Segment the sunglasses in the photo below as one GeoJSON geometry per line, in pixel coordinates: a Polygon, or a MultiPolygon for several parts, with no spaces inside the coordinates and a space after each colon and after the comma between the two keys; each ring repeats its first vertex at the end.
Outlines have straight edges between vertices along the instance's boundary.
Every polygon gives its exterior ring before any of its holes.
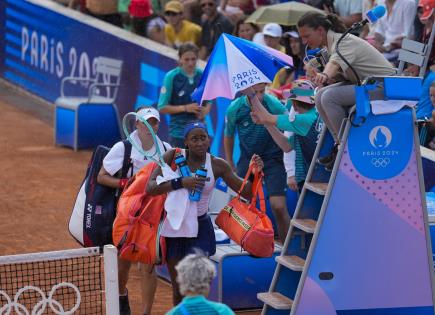
{"type": "Polygon", "coordinates": [[[173,11],[168,11],[164,13],[166,14],[164,15],[169,16],[177,16],[182,13],[171,12],[173,11]]]}
{"type": "Polygon", "coordinates": [[[201,6],[203,8],[207,6],[212,7],[213,7],[216,5],[212,2],[205,2],[207,3],[202,3],[201,6]]]}

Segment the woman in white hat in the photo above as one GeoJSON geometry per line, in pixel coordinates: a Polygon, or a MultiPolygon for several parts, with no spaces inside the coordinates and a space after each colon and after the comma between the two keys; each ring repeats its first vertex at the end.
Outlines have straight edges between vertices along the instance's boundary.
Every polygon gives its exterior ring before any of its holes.
{"type": "MultiPolygon", "coordinates": [[[[126,178],[118,178],[123,165],[125,147],[124,143],[121,141],[114,145],[103,160],[103,165],[98,176],[97,180],[99,184],[108,186],[122,191],[127,183],[129,178],[135,174],[143,167],[153,160],[148,159],[132,145],[131,149],[130,162],[130,167],[126,178]]],[[[159,146],[160,152],[164,152],[171,148],[169,144],[160,140],[157,136],[157,144],[154,143],[150,130],[140,121],[138,117],[145,119],[150,124],[155,134],[159,130],[160,116],[158,111],[152,107],[142,107],[137,110],[136,129],[131,135],[131,137],[135,143],[141,146],[142,150],[149,155],[158,153],[155,146],[159,146]]],[[[141,264],[140,266],[142,277],[142,292],[143,314],[150,314],[154,298],[157,282],[156,275],[153,266],[141,264]]],[[[120,315],[131,315],[129,304],[127,285],[131,262],[119,258],[118,266],[120,315]]],[[[155,159],[159,158],[156,155],[155,159]]]]}

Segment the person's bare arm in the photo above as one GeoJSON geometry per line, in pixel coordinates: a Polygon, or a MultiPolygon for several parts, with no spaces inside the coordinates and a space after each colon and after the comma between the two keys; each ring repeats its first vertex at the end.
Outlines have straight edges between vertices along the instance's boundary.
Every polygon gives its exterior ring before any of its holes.
{"type": "MultiPolygon", "coordinates": [[[[157,177],[162,175],[162,171],[159,165],[153,172],[150,177],[146,190],[150,195],[158,195],[167,193],[173,190],[172,186],[171,181],[164,182],[159,185],[157,183],[157,177]]],[[[191,189],[196,189],[194,188],[202,189],[205,184],[205,178],[198,177],[181,177],[181,182],[182,188],[191,189]]],[[[171,165],[175,155],[175,149],[171,149],[164,154],[163,158],[168,165],[171,165]]]]}
{"type": "Polygon", "coordinates": [[[114,176],[110,175],[104,168],[105,167],[101,167],[100,171],[97,177],[97,181],[99,184],[113,188],[121,188],[120,181],[120,179],[114,176]]]}
{"type": "Polygon", "coordinates": [[[160,113],[167,114],[191,113],[196,114],[201,113],[201,109],[199,105],[196,103],[189,103],[191,104],[173,106],[169,104],[168,104],[163,107],[159,108],[160,113]]]}
{"type": "Polygon", "coordinates": [[[236,169],[236,167],[233,159],[234,141],[234,137],[230,137],[226,136],[224,138],[224,150],[226,159],[228,162],[232,170],[235,171],[236,169]]]}
{"type": "MultiPolygon", "coordinates": [[[[239,191],[243,183],[243,179],[237,176],[231,168],[228,162],[220,158],[213,157],[212,162],[213,168],[215,171],[215,177],[221,177],[229,187],[233,190],[237,192],[239,191]]],[[[249,199],[252,197],[252,183],[248,181],[241,193],[244,198],[249,199]]],[[[256,167],[255,166],[255,171],[261,171],[263,167],[263,163],[260,157],[254,154],[252,158],[250,163],[255,163],[256,167]]]]}
{"type": "Polygon", "coordinates": [[[292,149],[289,142],[288,143],[288,138],[274,125],[265,125],[266,128],[276,144],[286,153],[291,151],[292,149]]]}

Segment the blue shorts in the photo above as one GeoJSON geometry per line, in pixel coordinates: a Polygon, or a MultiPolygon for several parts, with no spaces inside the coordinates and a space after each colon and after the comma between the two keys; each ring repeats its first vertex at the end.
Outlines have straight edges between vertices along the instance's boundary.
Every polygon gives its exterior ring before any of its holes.
{"type": "MultiPolygon", "coordinates": [[[[264,165],[264,182],[267,192],[267,196],[286,196],[287,184],[287,178],[282,156],[283,155],[271,158],[263,159],[264,165]]],[[[237,172],[238,176],[244,178],[249,167],[250,160],[245,158],[241,157],[237,165],[237,172]]]]}
{"type": "Polygon", "coordinates": [[[214,255],[216,251],[216,243],[213,224],[212,224],[210,216],[207,214],[198,217],[198,236],[193,238],[183,237],[166,237],[166,246],[167,250],[166,255],[166,259],[181,259],[190,254],[195,253],[195,249],[200,249],[205,255],[210,256],[214,255]]]}

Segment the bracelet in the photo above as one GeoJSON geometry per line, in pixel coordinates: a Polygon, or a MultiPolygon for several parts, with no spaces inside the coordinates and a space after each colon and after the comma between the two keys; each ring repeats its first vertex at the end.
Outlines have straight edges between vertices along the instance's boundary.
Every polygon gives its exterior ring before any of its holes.
{"type": "Polygon", "coordinates": [[[180,177],[178,178],[172,179],[171,182],[171,186],[172,190],[177,190],[183,188],[182,183],[182,178],[180,177]]]}
{"type": "Polygon", "coordinates": [[[119,181],[119,187],[120,189],[124,189],[127,184],[129,180],[128,178],[121,178],[119,181]]]}

